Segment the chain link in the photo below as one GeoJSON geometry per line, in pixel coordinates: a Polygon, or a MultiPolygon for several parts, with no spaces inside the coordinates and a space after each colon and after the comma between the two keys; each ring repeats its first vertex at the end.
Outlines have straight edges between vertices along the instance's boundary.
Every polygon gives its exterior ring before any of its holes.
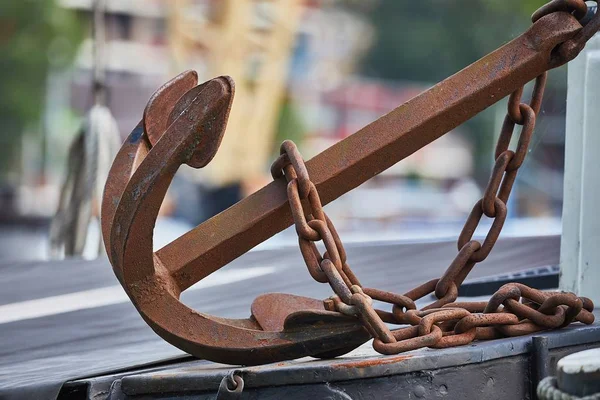
{"type": "Polygon", "coordinates": [[[299,240],[299,247],[310,274],[316,281],[329,284],[336,295],[326,303],[327,307],[348,315],[358,316],[369,331],[389,341],[395,341],[385,322],[396,323],[393,313],[377,310],[372,307],[372,299],[390,303],[404,310],[417,309],[414,301],[410,297],[370,288],[363,288],[346,261],[346,251],[333,224],[324,211],[317,189],[310,180],[305,164],[295,144],[290,141],[284,141],[280,149],[280,157],[272,164],[271,173],[274,179],[284,177],[288,180],[287,193],[291,210],[299,240]],[[326,251],[322,256],[316,245],[317,241],[322,241],[326,251]],[[304,198],[300,190],[301,180],[304,180],[307,191],[304,198]],[[306,212],[303,206],[303,199],[306,206],[306,212]]]}
{"type": "MultiPolygon", "coordinates": [[[[270,169],[274,179],[287,178],[287,195],[299,242],[299,247],[309,272],[316,281],[329,284],[335,295],[324,301],[325,309],[357,317],[374,339],[373,348],[383,354],[395,354],[424,347],[440,348],[467,344],[473,341],[528,334],[540,330],[561,328],[576,320],[590,325],[594,321],[593,304],[589,299],[562,292],[544,292],[516,283],[504,285],[486,302],[472,302],[454,303],[458,296],[458,289],[475,265],[488,257],[498,239],[507,216],[507,203],[518,172],[526,157],[542,102],[547,76],[546,72],[536,79],[529,104],[522,102],[523,86],[509,96],[507,111],[495,149],[495,162],[482,198],[475,204],[466,221],[457,241],[458,253],[441,278],[429,281],[402,295],[362,286],[348,264],[346,252],[334,225],[324,211],[316,186],[312,183],[302,156],[293,142],[285,140],[280,149],[280,155],[270,169]],[[483,241],[472,239],[484,215],[493,221],[483,241]],[[417,311],[415,302],[432,293],[437,297],[436,301],[417,311]],[[392,313],[373,308],[373,299],[392,304],[392,313]],[[515,150],[509,149],[517,125],[521,127],[515,150]],[[386,323],[412,325],[391,331],[386,323]],[[322,255],[315,243],[322,241],[326,251],[322,255]]],[[[587,7],[582,0],[555,0],[538,10],[531,19],[535,21],[557,10],[571,12],[579,19],[586,15],[587,7]]]]}
{"type": "Polygon", "coordinates": [[[552,13],[560,11],[571,12],[579,21],[586,16],[588,10],[586,5],[585,0],[553,0],[539,8],[532,16],[532,22],[534,23],[543,17],[552,13]]]}

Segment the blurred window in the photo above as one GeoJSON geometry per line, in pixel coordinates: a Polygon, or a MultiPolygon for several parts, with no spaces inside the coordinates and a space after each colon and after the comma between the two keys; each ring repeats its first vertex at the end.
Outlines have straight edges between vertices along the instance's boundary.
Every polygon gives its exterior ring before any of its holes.
{"type": "Polygon", "coordinates": [[[132,19],[131,15],[121,14],[116,14],[115,19],[116,31],[119,39],[124,40],[131,40],[131,35],[132,19]]]}

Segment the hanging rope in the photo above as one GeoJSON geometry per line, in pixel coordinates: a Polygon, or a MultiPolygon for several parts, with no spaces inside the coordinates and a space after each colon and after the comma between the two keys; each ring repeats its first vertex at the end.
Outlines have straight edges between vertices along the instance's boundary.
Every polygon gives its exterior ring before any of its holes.
{"type": "MultiPolygon", "coordinates": [[[[66,256],[82,256],[84,251],[92,218],[98,219],[103,187],[111,164],[120,146],[120,136],[117,124],[106,104],[106,76],[104,62],[105,32],[105,0],[94,0],[93,31],[94,42],[93,49],[93,79],[92,86],[94,105],[87,114],[83,125],[72,144],[69,151],[67,175],[61,190],[58,209],[51,225],[50,234],[50,254],[52,258],[62,258],[66,256]]],[[[100,235],[95,256],[103,250],[100,235]]]]}
{"type": "Polygon", "coordinates": [[[105,0],[94,0],[94,8],[93,23],[92,25],[94,41],[93,46],[94,57],[93,70],[93,85],[94,101],[95,105],[106,105],[106,77],[104,61],[105,39],[105,0]]]}

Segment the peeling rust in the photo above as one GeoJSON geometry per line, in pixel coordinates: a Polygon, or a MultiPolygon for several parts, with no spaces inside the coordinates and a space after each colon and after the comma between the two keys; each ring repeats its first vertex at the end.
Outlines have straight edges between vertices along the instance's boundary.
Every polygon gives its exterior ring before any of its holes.
{"type": "Polygon", "coordinates": [[[365,359],[340,363],[335,363],[330,366],[334,369],[340,369],[349,368],[353,369],[358,368],[366,368],[384,365],[398,363],[411,358],[414,356],[408,355],[397,355],[395,356],[391,356],[365,359]]]}

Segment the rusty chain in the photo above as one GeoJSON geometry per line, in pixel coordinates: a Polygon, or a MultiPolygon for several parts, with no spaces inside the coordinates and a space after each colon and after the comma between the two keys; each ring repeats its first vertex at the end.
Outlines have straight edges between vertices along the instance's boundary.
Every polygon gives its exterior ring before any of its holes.
{"type": "MultiPolygon", "coordinates": [[[[455,302],[460,286],[477,263],[485,260],[493,249],[507,216],[507,203],[518,172],[525,159],[542,102],[548,73],[544,73],[535,80],[530,103],[521,102],[524,86],[509,96],[507,112],[495,150],[495,163],[483,197],[475,204],[466,221],[458,239],[458,253],[442,276],[413,289],[403,295],[362,286],[347,262],[346,252],[334,225],[323,209],[317,188],[311,181],[302,156],[293,142],[285,140],[280,149],[280,155],[272,165],[271,172],[274,179],[287,178],[287,194],[299,242],[300,250],[309,272],[316,281],[329,284],[335,295],[324,301],[325,309],[357,317],[374,339],[373,348],[383,354],[395,354],[424,347],[440,348],[467,344],[473,341],[528,334],[537,331],[565,327],[575,320],[589,325],[594,322],[593,305],[590,299],[563,292],[544,292],[516,283],[504,285],[486,302],[455,302]],[[472,238],[484,215],[493,220],[486,236],[482,242],[472,238]],[[436,301],[418,311],[415,302],[432,293],[437,297],[436,301]],[[373,308],[373,299],[392,304],[392,313],[373,308]],[[509,146],[517,125],[522,126],[515,150],[510,150],[509,146]],[[386,323],[412,325],[391,331],[386,323]],[[322,255],[315,244],[321,240],[326,250],[322,255]]],[[[583,0],[555,0],[540,8],[532,17],[533,22],[553,12],[568,11],[580,20],[586,16],[587,6],[583,0]]]]}

